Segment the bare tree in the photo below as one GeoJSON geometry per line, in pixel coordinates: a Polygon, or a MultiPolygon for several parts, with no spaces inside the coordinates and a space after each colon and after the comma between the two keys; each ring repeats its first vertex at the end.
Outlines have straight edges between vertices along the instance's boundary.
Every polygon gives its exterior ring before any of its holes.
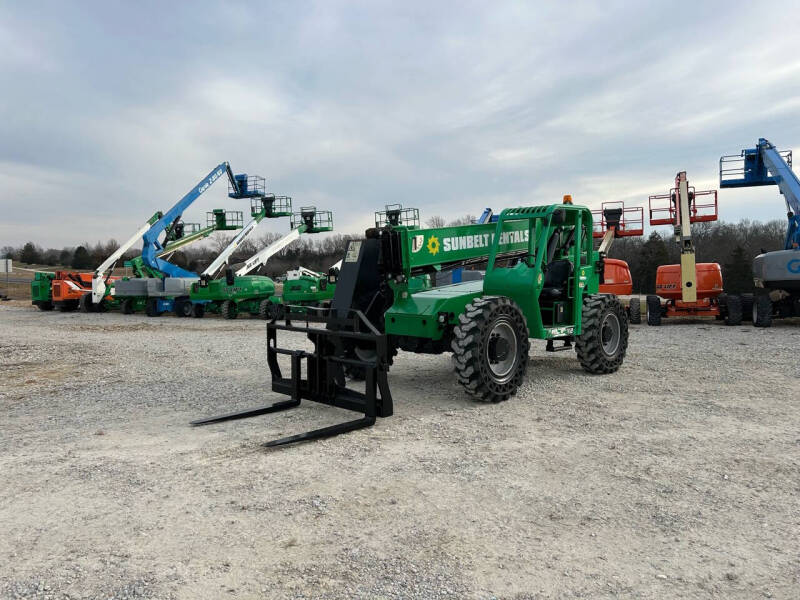
{"type": "Polygon", "coordinates": [[[438,228],[445,227],[446,223],[444,218],[438,215],[434,215],[425,221],[426,225],[431,228],[438,228]]]}

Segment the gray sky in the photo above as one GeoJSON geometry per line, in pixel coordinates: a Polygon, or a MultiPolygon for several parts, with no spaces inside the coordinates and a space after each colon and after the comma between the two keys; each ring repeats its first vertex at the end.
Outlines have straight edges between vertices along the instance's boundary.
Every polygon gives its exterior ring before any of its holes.
{"type": "MultiPolygon", "coordinates": [[[[333,210],[338,232],[356,232],[369,226],[374,211],[391,202],[420,208],[423,218],[436,214],[451,218],[493,207],[558,203],[565,192],[592,208],[609,199],[644,205],[649,194],[667,192],[677,171],[684,169],[697,189],[717,187],[718,160],[766,137],[782,149],[800,149],[800,65],[796,50],[800,3],[758,2],[431,3],[254,2],[250,3],[0,2],[0,246],[31,241],[54,247],[128,236],[157,209],[166,210],[215,165],[227,159],[235,171],[266,176],[269,190],[294,197],[295,206],[312,204],[333,210]]],[[[785,207],[775,187],[720,192],[721,218],[785,219],[785,207]]],[[[227,199],[225,186],[220,182],[184,214],[187,221],[205,221],[205,212],[215,207],[247,209],[244,203],[227,199]]],[[[262,231],[288,230],[285,220],[262,227],[262,231]]]]}

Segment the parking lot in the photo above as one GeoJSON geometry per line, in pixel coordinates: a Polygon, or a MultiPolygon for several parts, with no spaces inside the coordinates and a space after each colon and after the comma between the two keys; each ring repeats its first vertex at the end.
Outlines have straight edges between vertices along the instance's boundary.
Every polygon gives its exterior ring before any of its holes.
{"type": "Polygon", "coordinates": [[[542,341],[532,345],[527,381],[515,398],[498,405],[478,404],[463,394],[453,375],[449,357],[400,353],[389,375],[396,414],[368,429],[322,441],[272,450],[261,447],[264,441],[353,418],[338,410],[307,402],[294,411],[197,429],[187,425],[194,418],[270,403],[278,398],[270,390],[263,321],[38,312],[19,301],[0,306],[0,598],[571,598],[575,597],[796,598],[800,584],[800,429],[797,352],[800,324],[786,321],[767,329],[725,326],[718,322],[666,322],[663,327],[632,326],[626,364],[613,376],[584,374],[572,352],[545,354],[542,341]]]}

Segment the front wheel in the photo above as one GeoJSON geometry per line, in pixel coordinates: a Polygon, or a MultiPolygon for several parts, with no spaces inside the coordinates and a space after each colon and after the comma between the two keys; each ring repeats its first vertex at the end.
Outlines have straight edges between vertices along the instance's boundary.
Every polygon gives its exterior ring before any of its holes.
{"type": "Polygon", "coordinates": [[[641,305],[639,297],[635,297],[630,300],[628,315],[629,313],[629,322],[632,324],[641,324],[641,305]]]}
{"type": "Polygon", "coordinates": [[[481,297],[468,304],[459,318],[451,345],[453,351],[454,365],[458,380],[469,394],[483,401],[494,402],[503,401],[514,395],[524,378],[528,361],[529,341],[526,321],[518,305],[511,299],[504,297],[481,297]]]}
{"type": "Polygon", "coordinates": [[[40,311],[52,311],[53,309],[53,305],[51,301],[40,301],[36,303],[36,305],[40,311]]]}
{"type": "Polygon", "coordinates": [[[192,305],[192,317],[197,318],[203,318],[205,311],[205,305],[200,303],[192,305]]]}
{"type": "Polygon", "coordinates": [[[616,296],[599,294],[586,296],[583,303],[582,322],[582,334],[576,338],[576,349],[579,360],[584,370],[594,374],[604,374],[616,372],[624,360],[628,343],[628,322],[624,309],[616,296]]]}
{"type": "Polygon", "coordinates": [[[655,295],[648,295],[646,299],[646,315],[648,326],[660,326],[662,313],[660,298],[655,295]]]}
{"type": "Polygon", "coordinates": [[[733,326],[741,325],[742,321],[742,301],[741,296],[735,295],[728,295],[726,300],[727,308],[726,315],[724,320],[726,325],[733,326]]]}
{"type": "Polygon", "coordinates": [[[135,313],[135,307],[133,298],[127,298],[122,301],[121,309],[122,313],[127,315],[135,313]]]}
{"type": "Polygon", "coordinates": [[[225,319],[236,319],[238,314],[237,306],[235,302],[231,300],[225,300],[221,306],[221,313],[225,319]]]}
{"type": "Polygon", "coordinates": [[[275,304],[268,299],[265,299],[260,302],[259,307],[259,312],[258,314],[261,319],[268,320],[272,320],[276,318],[277,314],[277,309],[275,304]]]}
{"type": "Polygon", "coordinates": [[[177,317],[185,318],[186,317],[191,317],[193,313],[193,306],[191,301],[187,299],[183,298],[184,299],[176,299],[174,302],[174,311],[177,317]]]}
{"type": "Polygon", "coordinates": [[[79,300],[79,308],[80,312],[85,313],[89,313],[104,312],[104,305],[102,299],[100,304],[94,304],[91,293],[84,293],[79,300]]]}
{"type": "Polygon", "coordinates": [[[161,314],[158,309],[158,302],[156,298],[149,298],[146,303],[145,312],[148,317],[157,317],[161,314]]]}
{"type": "Polygon", "coordinates": [[[752,310],[752,319],[754,327],[761,327],[765,328],[771,326],[773,309],[771,300],[768,295],[757,295],[754,299],[752,310]]]}

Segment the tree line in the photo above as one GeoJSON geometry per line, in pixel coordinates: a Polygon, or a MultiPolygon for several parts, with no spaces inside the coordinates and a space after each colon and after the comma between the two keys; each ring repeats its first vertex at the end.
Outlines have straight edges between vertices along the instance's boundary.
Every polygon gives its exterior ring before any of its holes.
{"type": "MultiPolygon", "coordinates": [[[[0,258],[10,258],[19,263],[38,266],[82,270],[93,270],[119,248],[119,243],[114,239],[94,244],[84,243],[75,247],[53,248],[45,249],[31,241],[19,247],[7,246],[0,248],[0,258]]],[[[357,236],[352,235],[334,234],[323,237],[309,235],[302,237],[273,257],[259,272],[274,277],[300,266],[323,272],[339,260],[344,253],[347,241],[357,236]]],[[[235,235],[219,233],[208,241],[180,249],[169,257],[170,262],[192,271],[201,272],[223,251],[235,235]]],[[[234,266],[245,261],[257,252],[281,238],[281,234],[269,232],[258,238],[245,240],[230,257],[229,264],[234,266]]],[[[116,266],[122,268],[124,261],[140,256],[141,248],[134,248],[125,253],[116,266]]]]}
{"type": "MultiPolygon", "coordinates": [[[[782,249],[786,226],[783,221],[762,222],[743,220],[737,223],[715,222],[698,223],[692,226],[697,262],[716,262],[721,265],[725,290],[734,293],[753,292],[752,259],[761,252],[782,249]]],[[[627,237],[616,239],[608,256],[627,261],[632,274],[635,293],[645,294],[654,292],[657,266],[680,263],[679,248],[669,232],[654,231],[646,238],[627,237]]],[[[324,272],[342,257],[348,240],[362,236],[342,234],[324,236],[306,235],[273,257],[259,272],[274,278],[300,266],[324,272]]],[[[0,249],[0,257],[11,258],[21,263],[86,270],[93,270],[120,246],[115,240],[93,244],[85,243],[75,247],[44,249],[32,242],[16,247],[6,246],[0,249]]],[[[234,235],[218,235],[206,242],[179,250],[168,260],[194,272],[202,272],[228,244],[234,235]]],[[[261,249],[281,238],[280,234],[269,232],[256,239],[248,239],[237,248],[229,262],[234,268],[261,249]]],[[[429,227],[475,223],[474,217],[468,215],[448,223],[440,216],[431,217],[424,224],[429,227]]],[[[122,260],[131,259],[141,253],[136,249],[126,253],[122,260]]]]}

